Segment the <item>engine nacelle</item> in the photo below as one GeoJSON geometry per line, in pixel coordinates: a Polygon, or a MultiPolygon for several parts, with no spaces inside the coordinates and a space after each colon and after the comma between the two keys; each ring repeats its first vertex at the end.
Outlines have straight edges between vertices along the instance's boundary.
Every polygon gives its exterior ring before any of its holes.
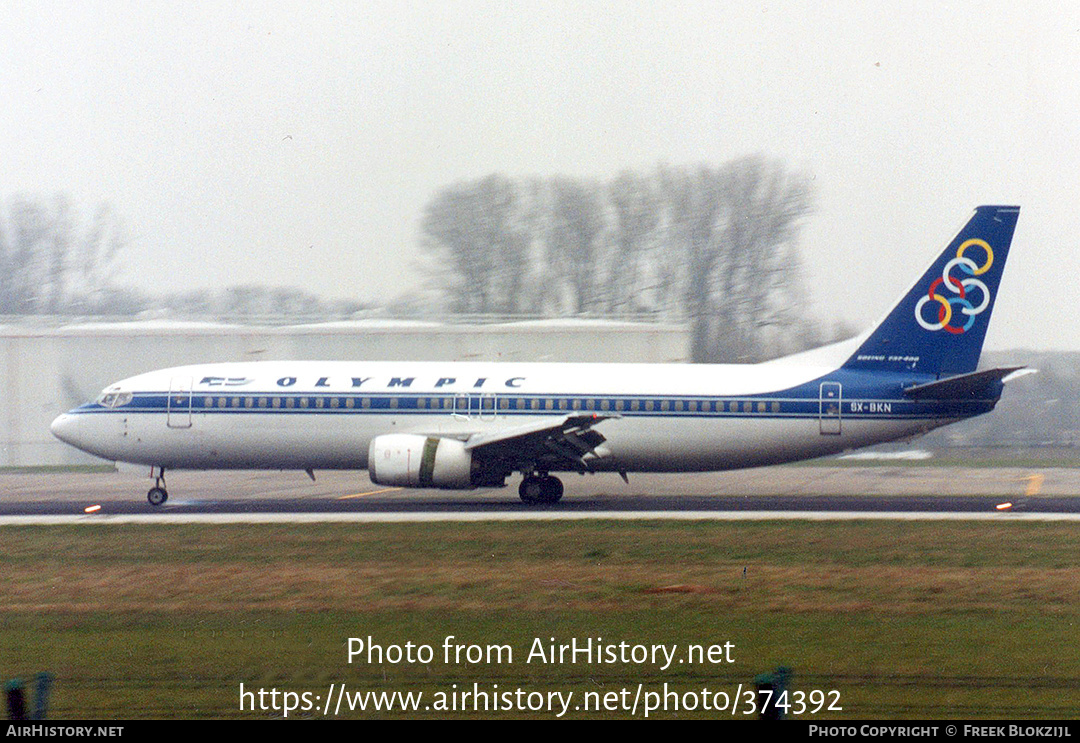
{"type": "Polygon", "coordinates": [[[459,440],[410,434],[389,434],[376,437],[371,442],[368,455],[368,467],[370,479],[376,484],[394,486],[454,489],[468,489],[476,486],[472,474],[473,465],[471,452],[465,450],[463,442],[459,440]]]}

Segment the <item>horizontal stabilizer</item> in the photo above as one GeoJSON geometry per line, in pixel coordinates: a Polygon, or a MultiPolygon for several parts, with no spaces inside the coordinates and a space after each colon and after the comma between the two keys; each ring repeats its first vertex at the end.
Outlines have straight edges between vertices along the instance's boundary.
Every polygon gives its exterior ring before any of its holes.
{"type": "Polygon", "coordinates": [[[903,390],[906,396],[917,400],[924,399],[997,399],[1000,395],[1000,384],[1005,378],[1025,367],[1004,367],[964,374],[928,383],[913,386],[903,390]]]}

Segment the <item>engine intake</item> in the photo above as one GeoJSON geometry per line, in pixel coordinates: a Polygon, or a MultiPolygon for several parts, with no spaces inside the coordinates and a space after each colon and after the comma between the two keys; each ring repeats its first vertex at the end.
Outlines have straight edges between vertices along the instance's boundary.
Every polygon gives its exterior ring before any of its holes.
{"type": "Polygon", "coordinates": [[[471,452],[465,450],[463,442],[453,439],[407,434],[389,434],[376,437],[371,442],[368,455],[368,467],[370,479],[380,485],[453,489],[469,489],[475,487],[471,452]]]}

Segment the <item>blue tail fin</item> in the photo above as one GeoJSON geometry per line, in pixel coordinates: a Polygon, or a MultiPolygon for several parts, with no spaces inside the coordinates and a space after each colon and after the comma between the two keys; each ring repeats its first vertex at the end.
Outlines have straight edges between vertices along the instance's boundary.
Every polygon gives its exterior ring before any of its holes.
{"type": "Polygon", "coordinates": [[[845,363],[843,367],[884,371],[913,371],[941,375],[967,373],[976,369],[1018,216],[1019,206],[979,206],[974,215],[944,251],[845,363]]]}

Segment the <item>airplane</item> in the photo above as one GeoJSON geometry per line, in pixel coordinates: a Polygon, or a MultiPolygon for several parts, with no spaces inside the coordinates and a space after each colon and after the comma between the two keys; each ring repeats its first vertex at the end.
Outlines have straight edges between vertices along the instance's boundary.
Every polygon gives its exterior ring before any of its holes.
{"type": "Polygon", "coordinates": [[[154,507],[167,502],[166,470],[295,469],[314,477],[315,469],[367,469],[373,484],[414,488],[467,489],[504,486],[508,477],[521,472],[519,497],[528,504],[555,504],[565,492],[557,473],[632,472],[702,472],[787,463],[919,435],[941,426],[992,411],[1009,379],[1028,370],[1019,367],[976,369],[1020,209],[1014,206],[980,206],[948,246],[881,320],[857,338],[759,364],[608,364],[600,363],[267,361],[189,365],[141,374],[109,385],[97,398],[55,418],[50,429],[62,441],[106,460],[149,466],[154,483],[146,497],[154,507]]]}

